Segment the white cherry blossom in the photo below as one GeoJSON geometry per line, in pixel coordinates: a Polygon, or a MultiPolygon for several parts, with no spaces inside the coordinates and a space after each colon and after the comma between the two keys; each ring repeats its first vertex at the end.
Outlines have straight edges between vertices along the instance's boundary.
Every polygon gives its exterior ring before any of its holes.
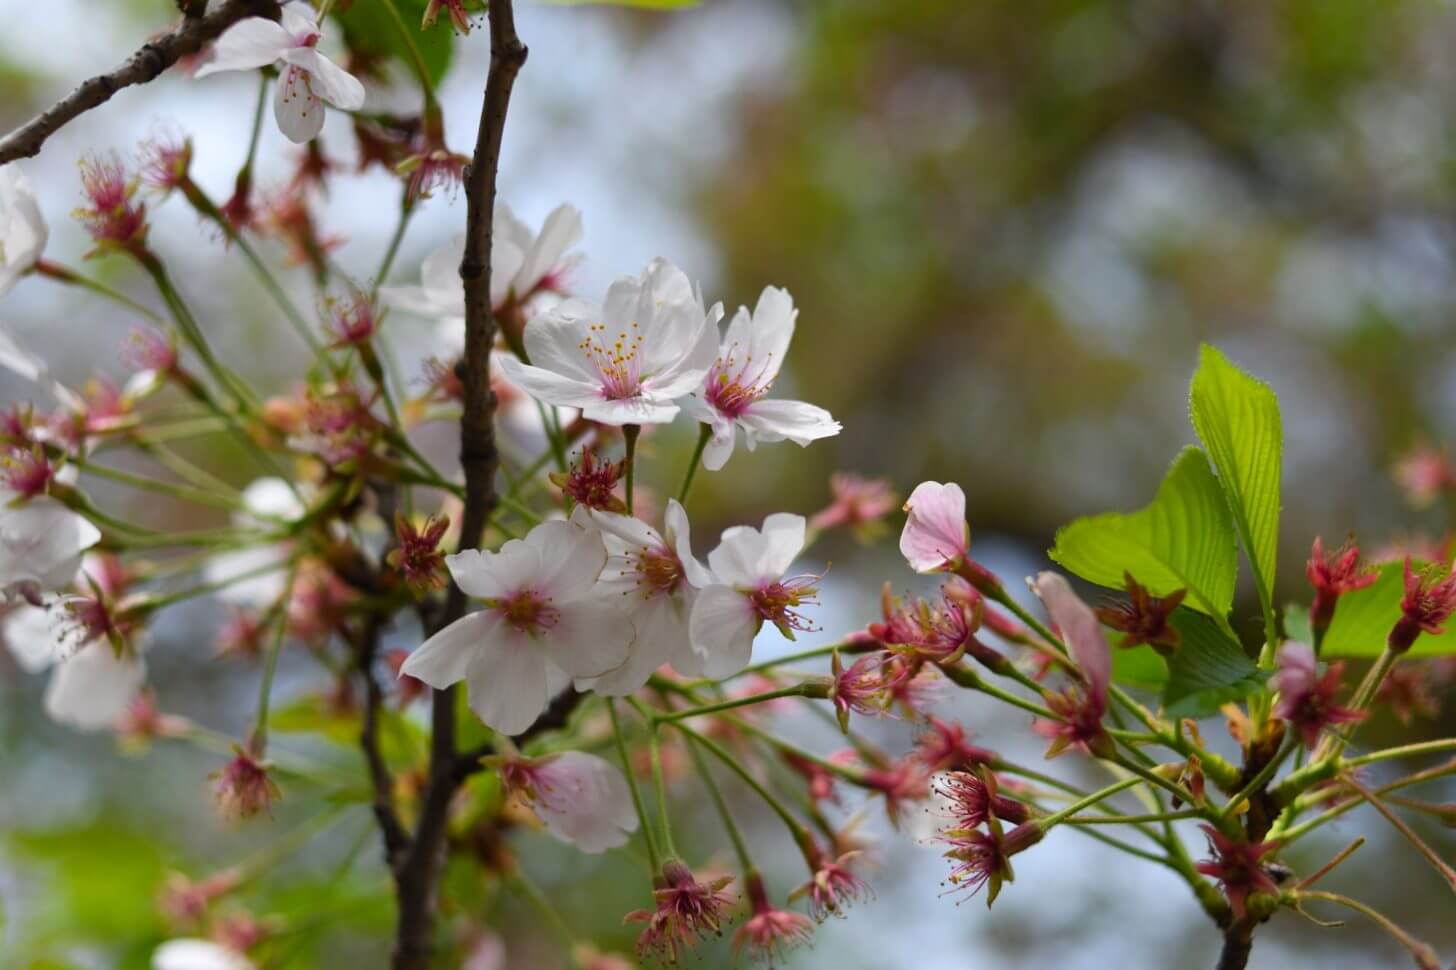
{"type": "Polygon", "coordinates": [[[8,292],[23,274],[32,269],[41,255],[48,240],[48,227],[29,182],[16,165],[0,166],[0,297],[8,292]]]}
{"type": "MultiPolygon", "coordinates": [[[[543,292],[557,290],[563,277],[581,260],[581,254],[570,252],[582,239],[582,214],[571,204],[558,205],[546,218],[539,233],[535,233],[504,204],[497,205],[493,219],[491,291],[492,306],[499,307],[511,300],[523,302],[543,292]]],[[[460,234],[430,253],[422,264],[419,285],[382,286],[379,293],[386,302],[402,311],[438,320],[448,344],[457,352],[463,345],[464,291],[459,269],[464,253],[464,236],[460,234]]]]}
{"type": "Polygon", "coordinates": [[[704,674],[716,679],[736,674],[751,662],[753,641],[765,621],[773,623],[786,636],[793,640],[794,632],[813,629],[799,608],[817,603],[817,575],[785,576],[805,544],[806,522],[802,516],[780,512],[766,517],[762,530],[746,526],[734,526],[724,531],[719,545],[710,553],[707,561],[715,582],[699,593],[691,614],[690,629],[693,647],[702,658],[704,674]]]}
{"type": "Polygon", "coordinates": [[[363,84],[317,50],[322,34],[313,9],[304,2],[285,3],[279,22],[260,17],[248,18],[237,22],[218,38],[210,60],[194,73],[197,78],[224,71],[251,70],[279,63],[283,64],[275,90],[274,111],[280,130],[294,143],[307,143],[321,132],[324,122],[324,102],[346,111],[358,110],[366,103],[363,84]]]}
{"type": "Polygon", "coordinates": [[[152,953],[152,970],[254,970],[255,966],[249,959],[233,950],[210,940],[190,938],[179,938],[166,941],[152,953]]]}
{"type": "Polygon", "coordinates": [[[640,276],[618,279],[609,289],[602,307],[570,298],[531,320],[525,330],[524,343],[531,365],[507,357],[501,363],[507,377],[540,400],[557,405],[581,408],[586,419],[617,425],[671,422],[679,410],[675,401],[701,386],[717,351],[717,322],[722,312],[720,305],[707,312],[685,274],[666,260],[655,260],[640,276]]]}
{"type": "Polygon", "coordinates": [[[76,577],[84,552],[100,541],[101,532],[87,520],[52,498],[39,496],[23,500],[13,492],[0,488],[0,599],[12,592],[22,592],[32,599],[42,592],[55,592],[68,586],[76,577]]]}
{"type": "Polygon", "coordinates": [[[742,306],[730,322],[715,361],[700,392],[687,406],[691,415],[711,428],[712,435],[703,452],[703,466],[712,471],[722,468],[732,454],[738,429],[742,429],[746,446],[752,451],[756,443],[789,440],[803,447],[818,439],[837,435],[842,427],[827,410],[801,401],[771,399],[766,397],[782,366],[795,329],[797,313],[790,294],[781,288],[765,287],[752,313],[742,306]]]}
{"type": "Polygon", "coordinates": [[[631,617],[636,634],[627,663],[608,674],[594,680],[577,682],[578,689],[593,689],[605,695],[624,696],[643,686],[655,670],[669,663],[680,673],[695,676],[702,674],[702,657],[692,648],[689,621],[698,590],[713,583],[712,574],[693,556],[686,512],[675,499],[670,499],[665,514],[662,534],[637,518],[599,510],[590,513],[600,528],[608,555],[598,586],[599,595],[619,601],[631,617]]]}
{"type": "Polygon", "coordinates": [[[548,704],[552,677],[594,678],[608,673],[626,662],[635,631],[626,613],[596,594],[595,585],[607,559],[602,537],[583,515],[572,521],[551,520],[535,526],[524,539],[510,540],[496,552],[472,550],[447,557],[446,563],[457,585],[467,594],[483,602],[486,608],[463,617],[434,635],[408,657],[400,671],[439,689],[464,680],[468,684],[470,708],[489,726],[508,735],[527,730],[548,704]]]}
{"type": "Polygon", "coordinates": [[[23,604],[5,616],[0,632],[17,662],[27,673],[39,673],[54,667],[44,693],[44,704],[47,715],[57,722],[83,731],[107,730],[130,705],[145,684],[146,666],[136,645],[130,644],[120,652],[88,623],[89,609],[96,602],[79,597],[60,597],[49,600],[42,606],[23,604]]]}
{"type": "Polygon", "coordinates": [[[517,758],[507,759],[500,768],[507,788],[530,806],[553,836],[588,853],[598,853],[624,845],[639,825],[626,779],[618,768],[601,758],[582,752],[569,751],[533,759],[517,758]]]}

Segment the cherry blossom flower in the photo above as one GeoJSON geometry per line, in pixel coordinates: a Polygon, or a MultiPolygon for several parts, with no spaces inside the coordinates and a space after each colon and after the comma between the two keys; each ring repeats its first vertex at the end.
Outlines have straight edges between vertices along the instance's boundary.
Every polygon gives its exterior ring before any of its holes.
{"type": "Polygon", "coordinates": [[[820,922],[832,915],[844,916],[844,912],[851,903],[863,900],[871,895],[868,885],[850,867],[862,855],[857,851],[847,852],[832,860],[825,857],[821,849],[812,844],[806,850],[812,873],[809,880],[790,894],[789,900],[807,896],[811,915],[820,922]]]}
{"type": "Polygon", "coordinates": [[[450,524],[450,518],[429,516],[420,527],[402,514],[397,514],[395,525],[397,544],[386,557],[387,564],[401,574],[410,588],[419,594],[445,586],[444,569],[445,553],[438,547],[450,524]]]}
{"type": "Polygon", "coordinates": [[[0,166],[0,296],[9,293],[21,276],[31,271],[40,258],[48,240],[48,227],[29,182],[16,165],[0,166]]]}
{"type": "Polygon", "coordinates": [[[842,427],[826,410],[804,402],[766,399],[767,395],[782,366],[794,331],[797,311],[787,290],[765,287],[753,312],[742,306],[730,322],[716,358],[699,393],[687,404],[690,415],[711,428],[712,434],[702,454],[704,468],[720,470],[732,455],[738,430],[742,429],[746,446],[752,451],[757,443],[790,440],[799,445],[838,434],[842,427]]]}
{"type": "Polygon", "coordinates": [[[1359,547],[1350,541],[1334,553],[1326,554],[1320,537],[1316,537],[1306,569],[1307,576],[1315,591],[1315,597],[1310,610],[1310,626],[1317,639],[1330,626],[1339,598],[1344,594],[1370,586],[1378,579],[1378,572],[1361,565],[1359,547]]]}
{"type": "Polygon", "coordinates": [[[639,825],[627,782],[618,768],[601,758],[581,752],[570,751],[537,758],[506,758],[500,766],[501,776],[507,788],[530,806],[554,836],[589,853],[598,853],[624,845],[639,825]]]}
{"type": "Polygon", "coordinates": [[[243,19],[228,29],[215,43],[211,59],[193,74],[198,79],[217,72],[257,69],[281,62],[283,66],[276,87],[273,112],[281,132],[294,143],[305,143],[320,134],[324,124],[324,102],[349,112],[363,107],[366,93],[360,81],[317,51],[323,33],[312,9],[305,3],[285,3],[279,22],[259,17],[243,19]]]}
{"type": "Polygon", "coordinates": [[[806,944],[813,938],[814,921],[798,913],[777,908],[770,903],[761,878],[755,872],[746,877],[746,888],[752,914],[733,936],[733,948],[739,952],[746,950],[751,958],[771,963],[785,951],[806,944]]]}
{"type": "Polygon", "coordinates": [[[1256,891],[1279,895],[1279,886],[1266,869],[1262,860],[1280,847],[1276,840],[1258,843],[1236,842],[1207,824],[1199,826],[1207,836],[1213,858],[1200,862],[1196,866],[1197,871],[1218,881],[1233,911],[1235,918],[1243,918],[1246,912],[1248,897],[1256,891]]]}
{"type": "Polygon", "coordinates": [[[1391,668],[1377,690],[1376,699],[1378,703],[1387,704],[1403,726],[1409,727],[1417,716],[1431,720],[1439,716],[1441,705],[1436,689],[1433,665],[1407,661],[1391,668]]]}
{"type": "Polygon", "coordinates": [[[1394,477],[1404,491],[1409,502],[1420,509],[1429,506],[1447,489],[1456,484],[1456,473],[1444,451],[1425,445],[1418,445],[1399,459],[1394,468],[1394,477]]]}
{"type": "Polygon", "coordinates": [[[471,26],[468,15],[464,9],[462,0],[428,0],[422,19],[422,29],[430,27],[435,24],[442,9],[446,12],[455,30],[462,34],[469,34],[471,26]]]}
{"type": "Polygon", "coordinates": [[[847,733],[851,712],[864,716],[875,717],[889,714],[894,697],[891,691],[898,682],[910,675],[911,671],[905,667],[890,664],[894,656],[885,651],[861,657],[845,669],[837,652],[832,657],[833,682],[829,695],[841,728],[847,733]]]}
{"type": "Polygon", "coordinates": [[[843,526],[848,527],[857,540],[868,541],[876,537],[883,528],[881,520],[899,505],[899,498],[886,479],[868,479],[848,472],[836,472],[830,476],[830,487],[833,498],[830,504],[809,519],[809,529],[822,530],[843,526]]]}
{"type": "Polygon", "coordinates": [[[500,362],[506,376],[533,396],[550,404],[581,408],[586,419],[612,425],[669,423],[680,410],[675,401],[699,387],[712,365],[717,346],[717,323],[722,306],[706,311],[685,274],[666,260],[655,260],[640,276],[618,279],[610,288],[601,307],[570,298],[531,320],[525,329],[525,343],[532,365],[507,357],[500,362]]]}
{"type": "Polygon", "coordinates": [[[230,948],[209,940],[189,938],[179,938],[166,941],[152,953],[152,970],[255,970],[255,965],[243,955],[230,948]]]}
{"type": "Polygon", "coordinates": [[[548,702],[548,676],[556,669],[571,677],[600,677],[626,662],[635,633],[628,615],[595,593],[596,582],[607,560],[601,533],[583,526],[576,522],[548,521],[536,526],[524,539],[509,541],[496,552],[469,550],[445,559],[456,584],[467,594],[484,602],[486,608],[453,622],[414,651],[400,670],[438,689],[466,680],[471,708],[489,727],[508,734],[522,733],[545,709],[548,702]]]}
{"type": "Polygon", "coordinates": [[[592,449],[585,449],[566,473],[554,472],[549,475],[550,481],[562,490],[563,494],[577,504],[591,509],[620,513],[628,511],[624,500],[616,495],[616,487],[625,470],[625,462],[614,462],[598,459],[592,449]]]}
{"type": "MultiPolygon", "coordinates": [[[[282,565],[289,553],[285,544],[275,543],[251,546],[219,553],[206,560],[204,575],[208,584],[224,584],[217,594],[224,602],[237,607],[261,607],[270,605],[283,594],[287,581],[281,569],[237,579],[242,576],[263,570],[271,564],[282,565]]],[[[242,492],[243,509],[234,515],[234,522],[238,527],[261,529],[273,524],[297,521],[308,511],[298,494],[282,478],[264,477],[252,481],[242,492]]]]}
{"type": "Polygon", "coordinates": [[[966,555],[969,547],[970,533],[965,516],[966,497],[959,485],[927,481],[917,486],[904,505],[907,519],[900,538],[900,550],[913,570],[922,573],[955,570],[966,555]]]}
{"type": "Polygon", "coordinates": [[[82,189],[90,206],[76,209],[74,214],[83,224],[96,244],[89,256],[111,249],[136,249],[143,245],[148,228],[145,204],[134,202],[140,181],[129,174],[118,155],[112,154],[105,156],[88,156],[80,162],[82,189]]]}
{"type": "MultiPolygon", "coordinates": [[[[505,204],[498,204],[495,211],[492,230],[491,295],[493,307],[499,309],[509,302],[523,304],[540,293],[557,289],[563,276],[579,262],[581,255],[570,251],[582,240],[582,214],[571,204],[561,204],[547,216],[538,235],[530,230],[505,204]]],[[[452,346],[463,342],[464,291],[459,269],[464,253],[464,238],[461,234],[429,254],[422,264],[420,285],[386,286],[379,288],[382,299],[399,310],[438,320],[443,330],[450,332],[452,346]]]]}
{"type": "Polygon", "coordinates": [[[978,830],[950,829],[942,833],[941,840],[950,846],[945,855],[955,863],[947,880],[952,886],[951,891],[963,891],[973,896],[989,883],[988,906],[993,903],[1003,883],[1013,879],[1010,858],[1040,841],[1045,832],[1045,828],[1034,820],[1022,823],[1008,833],[1003,834],[996,830],[985,832],[978,830]]]}
{"type": "Polygon", "coordinates": [[[3,619],[3,636],[21,668],[32,674],[54,668],[44,693],[44,707],[51,720],[84,731],[110,730],[137,698],[145,682],[146,666],[137,646],[121,644],[116,619],[110,608],[95,598],[68,596],[49,601],[45,606],[21,605],[3,619]]]}
{"type": "Polygon", "coordinates": [[[682,951],[693,945],[704,936],[720,932],[730,898],[721,891],[732,881],[732,877],[721,877],[705,883],[699,882],[684,864],[676,860],[670,860],[662,865],[660,887],[654,890],[656,905],[653,911],[640,910],[627,914],[626,922],[644,922],[648,924],[639,938],[638,947],[640,955],[654,953],[666,963],[676,963],[682,951]]]}
{"type": "Polygon", "coordinates": [[[1404,593],[1400,603],[1402,614],[1388,635],[1387,646],[1392,652],[1402,653],[1409,649],[1422,632],[1437,636],[1444,632],[1444,623],[1456,609],[1456,573],[1447,572],[1445,576],[1429,575],[1414,571],[1410,557],[1406,557],[1404,565],[1404,593]]]}
{"type": "Polygon", "coordinates": [[[881,600],[883,621],[869,624],[869,633],[887,645],[906,649],[923,658],[941,664],[950,664],[960,659],[973,644],[982,611],[980,596],[956,579],[942,587],[942,597],[939,603],[917,597],[902,601],[891,593],[888,582],[883,586],[881,600]]]}
{"type": "Polygon", "coordinates": [[[806,605],[817,604],[817,576],[784,576],[804,546],[806,525],[802,516],[779,512],[766,518],[761,531],[748,526],[735,526],[723,531],[720,543],[709,555],[708,561],[715,583],[701,591],[693,608],[690,623],[692,644],[703,660],[704,674],[715,679],[730,676],[751,662],[753,641],[766,620],[774,625],[791,640],[795,631],[813,629],[801,610],[806,605]]]}
{"type": "Polygon", "coordinates": [[[654,671],[669,662],[679,673],[697,677],[702,672],[706,658],[694,649],[690,633],[690,620],[699,589],[711,584],[713,576],[692,553],[689,523],[684,508],[674,499],[670,499],[664,515],[661,535],[639,519],[613,513],[594,511],[591,517],[600,530],[608,554],[598,585],[599,596],[618,599],[631,619],[636,634],[628,661],[607,675],[577,684],[611,696],[623,696],[643,686],[654,671]]]}
{"type": "Polygon", "coordinates": [[[1168,655],[1180,644],[1180,633],[1168,620],[1186,596],[1187,589],[1176,590],[1163,597],[1155,597],[1129,573],[1124,572],[1124,585],[1129,597],[1127,602],[1094,610],[1096,617],[1105,625],[1125,634],[1118,647],[1129,649],[1143,644],[1150,645],[1161,654],[1168,655]]]}
{"type": "Polygon", "coordinates": [[[1029,816],[1027,806],[1023,803],[999,794],[995,775],[989,771],[982,775],[961,771],[940,774],[933,789],[946,803],[955,828],[970,830],[979,827],[992,818],[1014,824],[1025,822],[1029,816]]]}
{"type": "Polygon", "coordinates": [[[1055,573],[1043,572],[1034,579],[1033,588],[1044,604],[1053,622],[1060,631],[1083,684],[1046,697],[1047,706],[1059,716],[1058,720],[1037,720],[1033,726],[1038,732],[1053,741],[1047,756],[1054,757],[1070,745],[1094,753],[1104,749],[1110,740],[1100,724],[1107,709],[1111,675],[1111,651],[1096,615],[1076,594],[1064,578],[1055,573]]]}
{"type": "Polygon", "coordinates": [[[927,718],[928,730],[922,732],[917,739],[915,755],[931,772],[968,769],[977,765],[993,763],[995,755],[992,751],[969,743],[967,729],[958,723],[945,721],[932,716],[927,718]]]}
{"type": "Polygon", "coordinates": [[[52,498],[44,496],[23,499],[15,492],[0,486],[0,598],[16,591],[35,601],[41,592],[56,592],[69,585],[79,570],[84,552],[101,540],[101,532],[86,519],[52,498]]]}
{"type": "Polygon", "coordinates": [[[1274,710],[1275,715],[1288,721],[1299,732],[1307,748],[1314,749],[1322,730],[1344,724],[1357,723],[1364,719],[1366,713],[1344,707],[1336,703],[1345,664],[1341,662],[1332,663],[1322,677],[1318,671],[1318,661],[1312,648],[1307,644],[1289,641],[1280,646],[1277,657],[1278,669],[1270,683],[1280,694],[1274,710]]]}
{"type": "Polygon", "coordinates": [[[270,765],[247,750],[235,746],[233,759],[211,776],[217,781],[214,793],[219,810],[225,818],[246,819],[271,811],[271,805],[281,797],[280,789],[270,776],[270,765]]]}
{"type": "Polygon", "coordinates": [[[864,771],[861,782],[866,788],[884,795],[886,813],[891,824],[898,828],[903,816],[906,803],[922,801],[930,796],[930,777],[923,764],[912,755],[894,762],[887,767],[871,767],[864,771]]]}

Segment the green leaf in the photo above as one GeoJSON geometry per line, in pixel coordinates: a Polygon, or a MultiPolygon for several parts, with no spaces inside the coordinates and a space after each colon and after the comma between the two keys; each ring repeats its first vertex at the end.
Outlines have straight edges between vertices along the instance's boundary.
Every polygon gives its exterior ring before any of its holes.
{"type": "Polygon", "coordinates": [[[1059,530],[1050,558],[1087,581],[1110,588],[1123,588],[1125,570],[1156,595],[1162,596],[1184,587],[1189,590],[1187,605],[1223,620],[1232,606],[1237,575],[1237,546],[1229,509],[1204,453],[1191,445],[1176,458],[1151,504],[1132,514],[1110,513],[1076,520],[1059,530]]]}
{"type": "Polygon", "coordinates": [[[1259,668],[1244,652],[1240,644],[1208,617],[1181,607],[1171,618],[1171,623],[1180,633],[1180,644],[1168,659],[1168,678],[1163,697],[1163,705],[1169,717],[1205,717],[1217,712],[1221,705],[1244,698],[1261,687],[1270,672],[1259,668]]]}
{"type": "MultiPolygon", "coordinates": [[[[1340,597],[1330,626],[1321,645],[1322,656],[1377,657],[1384,649],[1388,633],[1400,615],[1400,603],[1404,590],[1402,562],[1381,564],[1377,581],[1369,587],[1344,594],[1340,597]]],[[[1438,656],[1456,653],[1456,621],[1446,623],[1446,631],[1440,635],[1423,634],[1418,637],[1410,651],[1410,655],[1438,656]]],[[[1417,570],[1426,567],[1424,563],[1413,563],[1417,570]]]]}
{"type": "Polygon", "coordinates": [[[1273,626],[1273,584],[1276,564],[1280,501],[1282,429],[1277,397],[1268,386],[1237,369],[1218,349],[1205,344],[1201,349],[1199,368],[1193,377],[1190,394],[1191,420],[1215,467],[1252,570],[1266,621],[1273,626]]]}
{"type": "Polygon", "coordinates": [[[1310,624],[1309,609],[1301,604],[1290,603],[1286,605],[1283,615],[1285,633],[1288,639],[1312,645],[1313,636],[1310,624]]]}
{"type": "Polygon", "coordinates": [[[433,85],[438,85],[447,71],[452,59],[455,34],[445,16],[429,29],[419,29],[428,0],[359,0],[343,11],[334,14],[343,30],[349,46],[360,51],[397,60],[410,77],[414,76],[414,54],[409,47],[412,42],[433,85]],[[408,39],[384,5],[393,1],[408,34],[408,39]]]}
{"type": "MultiPolygon", "coordinates": [[[[1114,648],[1112,653],[1113,667],[1113,679],[1115,683],[1161,692],[1168,679],[1167,667],[1161,655],[1150,646],[1142,645],[1131,649],[1114,648]]],[[[1109,632],[1109,639],[1112,640],[1118,635],[1114,632],[1109,632]]]]}

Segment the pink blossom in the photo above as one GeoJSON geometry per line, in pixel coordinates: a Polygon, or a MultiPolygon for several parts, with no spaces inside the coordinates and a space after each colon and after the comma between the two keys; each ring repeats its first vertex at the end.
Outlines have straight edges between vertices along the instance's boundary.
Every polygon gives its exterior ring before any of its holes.
{"type": "Polygon", "coordinates": [[[734,935],[733,944],[736,951],[747,950],[752,958],[770,963],[788,950],[807,943],[813,938],[814,922],[800,914],[776,908],[769,901],[761,879],[755,872],[746,877],[746,886],[751,908],[751,917],[734,935]]]}
{"type": "Polygon", "coordinates": [[[1268,872],[1262,860],[1280,847],[1276,840],[1258,843],[1236,842],[1209,825],[1200,826],[1206,834],[1213,857],[1196,865],[1197,871],[1218,881],[1233,911],[1235,918],[1243,918],[1246,912],[1248,896],[1256,892],[1263,892],[1278,896],[1279,885],[1268,872]]]}
{"type": "Polygon", "coordinates": [[[1312,648],[1306,644],[1290,641],[1280,647],[1277,658],[1278,671],[1271,680],[1271,684],[1279,693],[1279,699],[1274,709],[1276,715],[1288,721],[1299,732],[1307,748],[1314,748],[1322,731],[1328,728],[1362,721],[1366,713],[1341,706],[1335,700],[1340,690],[1344,662],[1334,662],[1322,677],[1318,671],[1318,662],[1312,648]]]}
{"type": "Polygon", "coordinates": [[[926,481],[917,486],[904,505],[907,518],[900,540],[900,550],[915,572],[954,571],[967,554],[971,534],[965,516],[966,505],[964,491],[957,485],[926,481]]]}
{"type": "Polygon", "coordinates": [[[836,472],[830,476],[830,486],[833,498],[830,504],[809,519],[809,528],[821,531],[841,526],[848,527],[858,540],[865,541],[873,537],[881,526],[880,520],[894,510],[900,500],[887,479],[868,479],[848,472],[836,472]]]}
{"type": "Polygon", "coordinates": [[[726,910],[732,900],[721,891],[732,881],[732,877],[721,877],[705,883],[698,882],[691,871],[678,860],[670,860],[663,865],[660,878],[660,888],[654,889],[655,907],[652,911],[640,910],[627,914],[626,922],[643,922],[647,924],[638,941],[638,952],[644,956],[653,952],[666,963],[676,963],[684,950],[696,944],[703,936],[720,933],[726,910]]]}
{"type": "Polygon", "coordinates": [[[1411,559],[1407,556],[1404,566],[1404,594],[1400,602],[1402,614],[1388,635],[1387,646],[1392,652],[1401,653],[1408,651],[1422,632],[1437,636],[1444,632],[1444,623],[1456,609],[1456,573],[1447,572],[1443,577],[1416,573],[1413,568],[1411,559]]]}

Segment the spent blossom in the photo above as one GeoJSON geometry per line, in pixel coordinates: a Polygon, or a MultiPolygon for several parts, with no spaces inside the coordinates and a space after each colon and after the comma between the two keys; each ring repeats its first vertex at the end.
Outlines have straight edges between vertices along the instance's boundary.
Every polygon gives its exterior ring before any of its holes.
{"type": "Polygon", "coordinates": [[[723,891],[732,881],[732,877],[720,877],[701,883],[684,864],[676,860],[670,860],[663,864],[658,887],[654,891],[655,909],[630,912],[624,919],[628,922],[643,922],[647,924],[638,941],[638,952],[644,956],[651,954],[668,963],[676,963],[683,953],[708,934],[720,934],[731,899],[723,891]]]}
{"type": "Polygon", "coordinates": [[[767,399],[768,393],[780,371],[794,332],[797,313],[790,295],[784,289],[766,287],[752,313],[742,306],[731,320],[703,386],[689,406],[689,412],[712,431],[702,456],[703,466],[711,471],[721,469],[732,455],[738,431],[742,430],[746,446],[752,451],[756,443],[789,440],[801,446],[838,434],[842,427],[825,409],[799,401],[767,399]]]}
{"type": "Polygon", "coordinates": [[[859,541],[868,541],[876,537],[883,527],[882,519],[899,505],[900,500],[887,479],[870,479],[846,472],[836,472],[830,476],[831,503],[809,519],[809,529],[821,531],[838,527],[847,527],[859,541]]]}
{"type": "Polygon", "coordinates": [[[1343,707],[1336,702],[1345,665],[1342,661],[1333,663],[1322,676],[1318,670],[1318,661],[1312,648],[1304,643],[1288,641],[1280,647],[1277,657],[1277,670],[1270,683],[1280,694],[1273,713],[1287,721],[1298,731],[1306,747],[1313,750],[1323,730],[1345,724],[1358,723],[1364,719],[1365,712],[1343,707]]]}
{"type": "Polygon", "coordinates": [[[387,565],[401,574],[410,588],[419,594],[445,586],[445,555],[439,544],[451,525],[448,516],[430,516],[419,525],[401,513],[396,515],[395,530],[397,545],[386,556],[387,565]]]}
{"type": "Polygon", "coordinates": [[[247,749],[235,746],[233,760],[212,775],[216,783],[214,794],[219,810],[225,818],[248,819],[263,813],[271,813],[271,805],[281,797],[281,791],[271,777],[269,764],[247,749]]]}
{"type": "Polygon", "coordinates": [[[563,494],[577,504],[590,509],[620,513],[628,511],[624,500],[616,494],[616,489],[625,469],[625,461],[615,462],[598,458],[592,449],[584,449],[566,473],[556,472],[549,474],[550,481],[562,490],[563,494]]]}
{"type": "Polygon", "coordinates": [[[1279,848],[1277,840],[1255,843],[1234,841],[1210,825],[1200,825],[1207,837],[1212,857],[1196,864],[1197,871],[1218,881],[1236,918],[1245,917],[1249,895],[1260,892],[1278,895],[1280,886],[1270,874],[1263,860],[1279,848]]]}
{"type": "Polygon", "coordinates": [[[814,930],[814,921],[801,914],[777,908],[770,903],[761,878],[757,873],[751,873],[745,877],[746,892],[750,903],[751,917],[734,933],[733,942],[735,950],[741,952],[746,950],[751,958],[769,963],[783,955],[784,951],[811,942],[814,930]]]}
{"type": "Polygon", "coordinates": [[[926,719],[927,728],[918,735],[915,756],[932,772],[955,770],[967,770],[978,765],[994,763],[996,757],[993,751],[969,743],[967,729],[957,722],[948,722],[937,717],[931,716],[926,719]]]}
{"type": "Polygon", "coordinates": [[[553,520],[539,524],[523,539],[509,541],[496,552],[468,550],[446,558],[447,567],[459,588],[486,607],[459,619],[434,635],[412,653],[400,670],[440,690],[463,680],[468,684],[470,708],[490,727],[511,735],[527,730],[548,704],[548,681],[556,670],[570,677],[599,677],[621,666],[628,658],[635,631],[627,615],[594,593],[596,582],[607,560],[601,532],[578,521],[553,520]]]}
{"type": "Polygon", "coordinates": [[[816,844],[810,842],[806,848],[806,856],[811,868],[811,878],[791,893],[789,899],[807,898],[811,915],[820,922],[832,915],[843,916],[849,905],[867,898],[871,895],[869,887],[851,868],[862,855],[858,850],[848,851],[830,860],[816,844]]]}
{"type": "Polygon", "coordinates": [[[1005,834],[995,827],[988,831],[953,828],[943,832],[939,839],[950,847],[945,854],[954,864],[947,881],[951,884],[951,891],[963,891],[973,896],[989,884],[987,899],[988,907],[993,903],[1003,883],[1013,880],[1010,858],[1040,841],[1045,833],[1044,827],[1035,821],[1026,821],[1005,834]]]}
{"type": "Polygon", "coordinates": [[[909,668],[889,663],[894,659],[892,654],[883,652],[865,655],[845,669],[837,651],[832,656],[833,680],[829,695],[842,730],[847,732],[851,712],[864,716],[881,716],[889,713],[894,697],[892,691],[895,685],[910,674],[909,668]]]}
{"type": "Polygon", "coordinates": [[[1048,694],[1045,699],[1048,707],[1058,718],[1054,720],[1040,718],[1033,727],[1052,742],[1047,757],[1053,757],[1070,746],[1093,753],[1105,750],[1111,741],[1100,723],[1107,709],[1111,675],[1110,648],[1095,614],[1076,594],[1064,578],[1055,573],[1042,572],[1033,581],[1033,589],[1042,600],[1053,622],[1060,630],[1081,682],[1060,693],[1048,694]]]}
{"type": "Polygon", "coordinates": [[[88,205],[77,209],[74,214],[83,224],[96,244],[90,256],[112,249],[138,250],[143,246],[147,230],[146,205],[135,201],[140,181],[129,174],[120,158],[114,154],[105,156],[89,156],[80,162],[82,186],[88,205]]]}
{"type": "Polygon", "coordinates": [[[1187,589],[1177,589],[1164,596],[1154,596],[1129,573],[1124,572],[1124,585],[1128,598],[1126,602],[1093,610],[1096,616],[1104,625],[1125,634],[1118,647],[1127,649],[1146,644],[1165,656],[1171,654],[1180,644],[1180,635],[1169,619],[1187,595],[1187,589]]]}
{"type": "Polygon", "coordinates": [[[226,71],[250,70],[281,64],[281,73],[275,88],[274,113],[281,132],[294,143],[304,143],[319,135],[324,125],[324,102],[349,112],[364,107],[365,89],[358,79],[332,62],[317,49],[323,35],[313,9],[307,3],[285,3],[279,22],[260,17],[247,18],[233,25],[216,40],[210,60],[195,72],[195,79],[226,71]]]}
{"type": "Polygon", "coordinates": [[[1387,638],[1387,646],[1393,653],[1405,653],[1422,633],[1438,635],[1444,632],[1444,624],[1456,608],[1456,573],[1447,572],[1443,575],[1431,573],[1418,573],[1413,567],[1411,557],[1406,557],[1404,564],[1404,593],[1400,602],[1401,617],[1396,621],[1387,638]]]}
{"type": "Polygon", "coordinates": [[[463,5],[463,0],[428,0],[422,19],[422,28],[428,28],[434,25],[442,11],[446,13],[454,29],[462,34],[469,34],[471,26],[470,21],[463,5]]]}
{"type": "Polygon", "coordinates": [[[1359,548],[1352,542],[1327,555],[1320,537],[1315,537],[1305,572],[1316,593],[1310,609],[1309,620],[1311,629],[1317,638],[1321,637],[1332,621],[1339,598],[1343,595],[1372,585],[1378,577],[1378,573],[1361,565],[1359,548]]]}

